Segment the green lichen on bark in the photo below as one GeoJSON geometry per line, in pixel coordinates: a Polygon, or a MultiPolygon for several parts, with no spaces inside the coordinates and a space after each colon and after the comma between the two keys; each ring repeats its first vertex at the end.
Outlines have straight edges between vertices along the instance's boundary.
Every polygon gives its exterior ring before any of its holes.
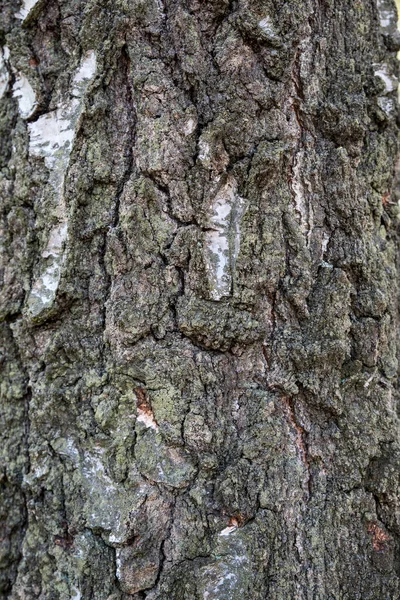
{"type": "Polygon", "coordinates": [[[393,0],[364,3],[357,0],[205,0],[50,0],[37,2],[4,0],[1,7],[0,44],[0,163],[2,287],[0,294],[1,335],[0,594],[6,599],[163,600],[306,599],[393,600],[400,595],[400,517],[398,387],[398,197],[395,165],[398,153],[397,53],[400,43],[393,0]],[[33,133],[53,115],[60,130],[73,103],[78,102],[61,165],[51,144],[33,149],[33,133]],[[68,233],[57,244],[57,280],[39,311],[30,310],[32,290],[48,267],[53,234],[62,221],[68,233]],[[22,89],[28,90],[31,113],[20,104],[22,89]]]}

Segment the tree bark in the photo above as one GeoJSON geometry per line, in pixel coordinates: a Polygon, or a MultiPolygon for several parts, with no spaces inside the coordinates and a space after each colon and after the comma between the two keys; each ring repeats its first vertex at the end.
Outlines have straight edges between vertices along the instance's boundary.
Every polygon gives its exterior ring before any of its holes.
{"type": "Polygon", "coordinates": [[[1,1],[0,105],[2,229],[0,519],[0,594],[11,600],[143,600],[357,600],[400,599],[400,469],[398,370],[398,210],[395,181],[398,134],[396,10],[392,0],[184,0],[23,0],[1,1]]]}

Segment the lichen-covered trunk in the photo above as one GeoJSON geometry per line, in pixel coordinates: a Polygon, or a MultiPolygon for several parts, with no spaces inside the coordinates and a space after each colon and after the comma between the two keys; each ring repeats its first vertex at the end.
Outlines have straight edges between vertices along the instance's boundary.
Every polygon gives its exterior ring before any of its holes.
{"type": "Polygon", "coordinates": [[[400,43],[393,0],[192,0],[2,0],[0,32],[0,92],[1,291],[0,596],[10,600],[358,600],[400,599],[400,457],[397,340],[399,332],[397,207],[395,173],[398,144],[397,59],[400,43]]]}

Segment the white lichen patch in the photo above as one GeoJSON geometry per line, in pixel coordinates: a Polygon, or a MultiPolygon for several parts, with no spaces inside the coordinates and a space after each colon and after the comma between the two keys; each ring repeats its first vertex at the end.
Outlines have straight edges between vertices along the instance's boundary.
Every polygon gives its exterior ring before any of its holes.
{"type": "Polygon", "coordinates": [[[36,281],[32,289],[31,294],[41,301],[42,304],[50,304],[53,302],[60,278],[60,264],[54,262],[46,268],[42,274],[36,281]]]}
{"type": "Polygon", "coordinates": [[[327,250],[328,245],[331,236],[324,232],[323,234],[323,238],[321,244],[321,258],[322,260],[327,250]]]}
{"type": "Polygon", "coordinates": [[[228,537],[223,537],[219,536],[217,542],[217,546],[214,552],[214,560],[200,569],[199,586],[199,596],[206,600],[220,600],[224,599],[235,600],[239,600],[242,598],[247,598],[248,586],[251,575],[251,560],[245,544],[238,536],[228,537]]]}
{"type": "Polygon", "coordinates": [[[210,146],[205,140],[201,139],[200,140],[198,145],[199,147],[198,159],[202,162],[209,161],[211,155],[211,151],[210,146]]]}
{"type": "Polygon", "coordinates": [[[258,25],[263,31],[269,35],[273,35],[275,34],[271,18],[267,16],[259,22],[258,25]]]}
{"type": "Polygon", "coordinates": [[[119,511],[115,512],[118,507],[117,496],[118,498],[118,490],[116,485],[106,473],[103,463],[103,453],[100,449],[97,454],[86,454],[83,461],[82,473],[88,497],[87,506],[88,509],[87,522],[90,527],[100,527],[109,530],[114,530],[114,535],[116,535],[122,525],[120,520],[119,511]],[[108,510],[108,505],[113,506],[113,511],[108,510]]]}
{"type": "Polygon", "coordinates": [[[98,449],[97,454],[87,454],[84,463],[83,472],[86,478],[93,482],[95,481],[101,483],[102,489],[104,493],[114,492],[116,490],[115,485],[111,479],[107,474],[103,462],[104,449],[98,449]]]}
{"type": "Polygon", "coordinates": [[[385,86],[385,95],[394,91],[398,88],[398,79],[394,75],[390,73],[388,65],[384,64],[374,65],[375,70],[374,72],[375,76],[381,79],[385,86]]]}
{"type": "Polygon", "coordinates": [[[125,543],[129,534],[128,524],[129,520],[129,513],[139,507],[146,497],[147,488],[138,485],[135,492],[127,492],[123,486],[112,479],[106,469],[107,459],[106,449],[98,446],[85,451],[81,461],[79,472],[81,479],[82,491],[85,502],[84,511],[86,525],[92,529],[101,529],[108,533],[108,543],[117,545],[125,543]]]}
{"type": "Polygon", "coordinates": [[[209,220],[209,228],[205,235],[206,248],[205,257],[210,287],[210,295],[212,299],[219,300],[223,297],[231,295],[233,275],[237,258],[240,248],[240,224],[245,208],[245,200],[237,194],[237,185],[234,177],[229,177],[227,181],[219,190],[211,205],[209,220]]]}
{"type": "Polygon", "coordinates": [[[272,43],[280,45],[280,39],[276,29],[270,16],[268,15],[262,19],[258,22],[258,26],[261,31],[262,35],[272,43]]]}
{"type": "Polygon", "coordinates": [[[58,220],[57,224],[51,229],[46,247],[42,253],[43,262],[40,274],[33,284],[28,301],[28,310],[34,318],[54,303],[61,276],[67,238],[67,212],[64,197],[64,182],[68,169],[70,156],[77,128],[82,111],[83,97],[96,72],[96,57],[93,51],[89,51],[84,57],[73,78],[73,97],[61,103],[57,109],[41,116],[28,126],[30,140],[29,145],[29,152],[31,156],[44,158],[45,164],[49,171],[48,187],[53,195],[55,207],[53,216],[58,220]]]}
{"type": "Polygon", "coordinates": [[[0,50],[0,100],[7,90],[9,85],[10,79],[10,75],[7,63],[9,56],[9,48],[5,47],[0,50]]]}
{"type": "Polygon", "coordinates": [[[16,18],[23,20],[25,20],[33,8],[37,5],[40,0],[23,0],[22,5],[20,9],[15,15],[16,18]]]}
{"type": "Polygon", "coordinates": [[[265,18],[260,20],[258,24],[259,28],[270,38],[273,38],[277,37],[276,32],[271,18],[268,14],[265,18]]]}
{"type": "Polygon", "coordinates": [[[71,600],[81,600],[82,596],[80,591],[77,587],[73,586],[72,587],[71,592],[73,595],[71,596],[71,600]]]}
{"type": "Polygon", "coordinates": [[[377,101],[378,105],[382,110],[387,115],[390,117],[394,116],[395,110],[395,104],[394,100],[389,98],[383,97],[379,97],[377,101]]]}
{"type": "Polygon", "coordinates": [[[25,119],[29,118],[34,112],[37,104],[35,92],[34,91],[26,76],[22,73],[17,73],[16,76],[15,82],[12,89],[13,93],[13,97],[17,99],[20,115],[25,119]]]}

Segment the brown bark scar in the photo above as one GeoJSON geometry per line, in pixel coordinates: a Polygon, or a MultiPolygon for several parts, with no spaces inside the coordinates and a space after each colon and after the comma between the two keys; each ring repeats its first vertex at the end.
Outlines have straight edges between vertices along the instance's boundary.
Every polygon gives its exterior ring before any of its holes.
{"type": "Polygon", "coordinates": [[[372,544],[375,551],[380,552],[384,552],[387,548],[387,543],[390,539],[390,537],[377,523],[373,522],[368,522],[368,532],[371,536],[372,540],[372,544]]]}

